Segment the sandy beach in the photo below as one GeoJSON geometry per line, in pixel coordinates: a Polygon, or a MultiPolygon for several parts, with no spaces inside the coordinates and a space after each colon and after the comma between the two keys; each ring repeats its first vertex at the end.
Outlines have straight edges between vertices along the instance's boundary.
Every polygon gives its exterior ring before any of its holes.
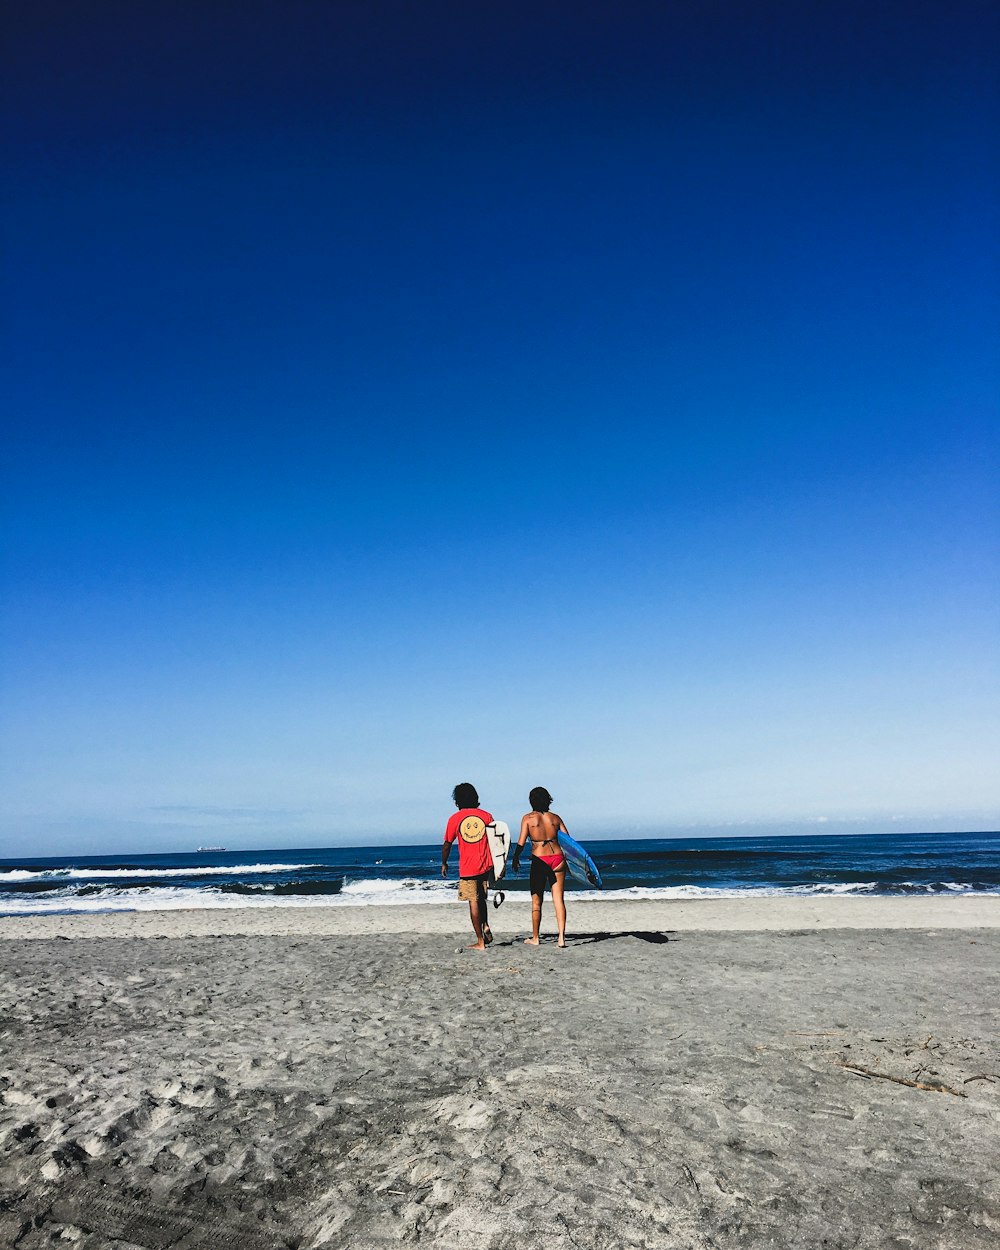
{"type": "Polygon", "coordinates": [[[1000,1236],[1000,1010],[1000,898],[927,899],[775,899],[686,903],[580,903],[571,905],[569,949],[524,947],[528,908],[511,900],[493,916],[497,940],[485,956],[463,952],[467,922],[461,906],[249,909],[0,920],[0,1192],[0,1245],[106,1247],[353,1248],[419,1241],[448,1248],[781,1247],[986,1248],[1000,1236]]]}

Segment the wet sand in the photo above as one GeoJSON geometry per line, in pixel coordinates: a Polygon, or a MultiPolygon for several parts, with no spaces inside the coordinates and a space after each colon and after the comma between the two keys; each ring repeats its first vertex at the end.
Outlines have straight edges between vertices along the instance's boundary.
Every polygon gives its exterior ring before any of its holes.
{"type": "MultiPolygon", "coordinates": [[[[578,900],[567,890],[570,931],[581,935],[628,928],[681,931],[784,931],[798,929],[895,929],[1000,927],[1000,896],[870,897],[821,896],[728,898],[689,900],[578,900]]],[[[467,905],[455,904],[397,904],[381,906],[269,906],[0,918],[0,941],[6,938],[247,935],[448,934],[463,936],[470,932],[467,905]]],[[[501,908],[489,907],[490,920],[498,934],[512,936],[530,926],[529,895],[511,890],[501,908]]],[[[542,931],[555,932],[552,905],[546,898],[542,931]]]]}
{"type": "Polygon", "coordinates": [[[1000,1234],[1000,930],[1000,900],[851,900],[820,900],[819,922],[801,908],[760,908],[728,905],[728,930],[714,904],[574,904],[569,949],[523,946],[527,907],[508,903],[494,916],[497,940],[485,956],[461,951],[465,909],[435,906],[168,913],[0,921],[0,1038],[0,1245],[26,1250],[62,1244],[93,1250],[109,1247],[372,1248],[416,1240],[446,1248],[576,1248],[887,1247],[898,1250],[994,1247],[1000,1234]]]}

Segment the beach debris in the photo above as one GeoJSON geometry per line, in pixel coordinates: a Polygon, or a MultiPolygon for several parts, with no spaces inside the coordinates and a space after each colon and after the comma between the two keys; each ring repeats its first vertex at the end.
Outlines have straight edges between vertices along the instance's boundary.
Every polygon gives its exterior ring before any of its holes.
{"type": "Polygon", "coordinates": [[[879,1078],[919,1090],[949,1094],[957,1097],[966,1098],[967,1094],[937,1081],[919,1081],[869,1069],[852,1063],[848,1063],[838,1060],[836,1065],[843,1069],[868,1078],[879,1078]]]}
{"type": "Polygon", "coordinates": [[[999,1078],[996,1076],[988,1074],[983,1074],[965,1078],[962,1083],[965,1084],[976,1081],[987,1081],[996,1083],[999,1078]]]}

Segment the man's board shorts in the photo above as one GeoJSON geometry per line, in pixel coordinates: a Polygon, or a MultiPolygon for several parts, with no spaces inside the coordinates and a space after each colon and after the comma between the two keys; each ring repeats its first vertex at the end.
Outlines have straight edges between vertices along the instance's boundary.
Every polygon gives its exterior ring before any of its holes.
{"type": "Polygon", "coordinates": [[[561,853],[552,856],[532,855],[530,864],[529,883],[530,894],[542,896],[547,888],[551,888],[557,880],[557,871],[563,872],[566,867],[565,857],[561,853]]]}
{"type": "Polygon", "coordinates": [[[487,887],[492,884],[493,871],[470,877],[463,877],[459,878],[458,896],[459,900],[471,901],[479,897],[485,897],[487,887]]]}

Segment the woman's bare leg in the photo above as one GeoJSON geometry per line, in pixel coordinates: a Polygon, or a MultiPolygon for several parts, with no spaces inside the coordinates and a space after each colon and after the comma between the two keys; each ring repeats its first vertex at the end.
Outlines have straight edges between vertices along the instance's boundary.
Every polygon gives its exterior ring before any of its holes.
{"type": "Polygon", "coordinates": [[[555,881],[552,887],[552,899],[555,912],[558,930],[558,947],[565,947],[566,909],[564,898],[564,890],[566,874],[565,868],[555,872],[555,881]]]}
{"type": "Polygon", "coordinates": [[[536,946],[540,944],[540,929],[542,910],[542,896],[537,894],[532,894],[532,922],[533,936],[524,940],[525,944],[535,945],[536,946]]]}

